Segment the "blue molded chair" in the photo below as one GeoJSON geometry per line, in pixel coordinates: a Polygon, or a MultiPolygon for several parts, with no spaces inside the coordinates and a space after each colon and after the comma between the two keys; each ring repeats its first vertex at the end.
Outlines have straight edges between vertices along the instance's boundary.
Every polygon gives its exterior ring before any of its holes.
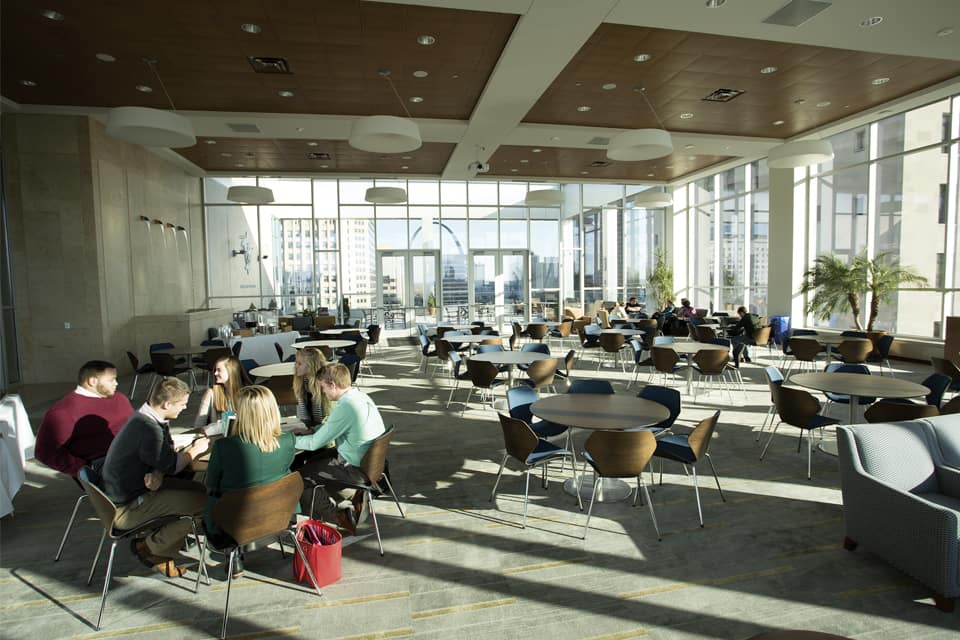
{"type": "MultiPolygon", "coordinates": [[[[548,344],[539,342],[533,342],[522,345],[520,352],[529,352],[542,353],[546,355],[550,355],[550,350],[548,344]]],[[[529,368],[529,364],[517,364],[518,369],[525,371],[529,368]]]]}
{"type": "Polygon", "coordinates": [[[431,349],[430,343],[426,335],[421,333],[418,337],[420,346],[421,356],[421,364],[420,368],[426,373],[428,359],[432,357],[437,357],[437,353],[435,349],[431,349]]]}
{"type": "MultiPolygon", "coordinates": [[[[860,364],[852,364],[832,362],[825,368],[825,372],[848,373],[870,375],[869,369],[866,365],[860,364]]],[[[850,398],[848,395],[829,392],[823,392],[829,401],[823,409],[825,414],[831,402],[850,405],[850,398]]],[[[857,405],[861,406],[870,405],[877,401],[875,397],[859,396],[857,405]]]]}
{"type": "Polygon", "coordinates": [[[347,353],[339,358],[338,362],[347,367],[350,373],[351,381],[352,384],[356,385],[359,376],[359,372],[362,360],[360,356],[355,353],[347,353]]]}
{"type": "Polygon", "coordinates": [[[784,376],[777,367],[771,366],[767,366],[764,370],[771,396],[771,405],[767,413],[764,421],[756,436],[755,441],[759,441],[760,437],[767,425],[768,421],[772,421],[774,415],[776,410],[776,395],[780,388],[784,382],[784,376]]]}
{"type": "Polygon", "coordinates": [[[572,381],[567,393],[581,393],[614,394],[614,390],[611,383],[605,380],[586,379],[572,381]]]}
{"type": "Polygon", "coordinates": [[[876,349],[867,358],[867,363],[878,363],[880,366],[880,375],[883,375],[883,368],[885,364],[892,378],[894,375],[891,364],[889,360],[889,353],[892,345],[895,339],[894,335],[882,335],[876,342],[876,349]]]}
{"type": "Polygon", "coordinates": [[[570,429],[566,426],[544,420],[535,419],[529,407],[540,398],[535,390],[526,386],[517,386],[510,388],[506,391],[507,405],[511,417],[520,419],[527,423],[537,436],[541,438],[550,438],[567,433],[567,447],[570,448],[570,429]]]}
{"type": "MultiPolygon", "coordinates": [[[[530,471],[538,466],[542,468],[542,480],[544,488],[548,487],[546,470],[548,463],[554,460],[569,458],[574,466],[574,478],[576,483],[575,456],[573,451],[558,446],[537,436],[528,424],[522,420],[498,413],[504,439],[505,451],[490,498],[493,502],[507,460],[512,457],[523,465],[526,477],[524,499],[522,527],[525,528],[529,489],[530,471]]],[[[578,504],[582,512],[582,502],[578,492],[578,504]]]]}
{"type": "Polygon", "coordinates": [[[451,366],[451,376],[454,381],[454,385],[450,392],[445,408],[449,408],[451,402],[455,391],[459,389],[460,382],[464,380],[470,380],[466,371],[460,371],[463,367],[463,360],[459,353],[452,351],[449,354],[451,366]]]}
{"type": "Polygon", "coordinates": [[[681,395],[679,391],[673,388],[656,385],[647,385],[638,393],[637,397],[652,401],[662,405],[667,408],[670,413],[668,418],[652,426],[626,430],[648,430],[657,435],[665,431],[669,431],[679,416],[681,411],[681,395]]]}
{"type": "Polygon", "coordinates": [[[241,366],[249,376],[251,370],[259,366],[259,364],[256,360],[252,359],[244,359],[240,361],[241,366]]]}
{"type": "MultiPolygon", "coordinates": [[[[952,381],[948,376],[938,373],[933,373],[923,380],[921,384],[929,388],[931,392],[925,396],[925,404],[939,408],[944,394],[952,381]]],[[[913,400],[906,398],[885,398],[884,401],[889,402],[917,404],[921,404],[913,400]]]]}
{"type": "Polygon", "coordinates": [[[781,422],[775,425],[759,459],[762,460],[781,423],[785,423],[800,429],[802,434],[806,432],[808,445],[807,478],[811,479],[812,435],[813,430],[827,426],[838,424],[839,420],[820,415],[820,403],[813,395],[806,391],[786,386],[780,386],[776,394],[776,406],[781,422]]]}
{"type": "MultiPolygon", "coordinates": [[[[690,434],[669,434],[658,439],[654,456],[662,459],[679,462],[690,469],[694,485],[700,527],[704,526],[696,469],[696,465],[701,459],[706,458],[712,470],[721,499],[725,500],[716,470],[708,451],[711,440],[721,411],[717,411],[711,416],[701,421],[690,434]]],[[[660,482],[662,486],[662,463],[660,473],[660,482]]]]}
{"type": "Polygon", "coordinates": [[[631,387],[633,383],[637,383],[638,378],[641,365],[647,364],[652,366],[652,360],[648,358],[647,360],[643,360],[643,345],[641,341],[636,339],[631,339],[629,344],[633,352],[634,366],[634,377],[627,385],[627,390],[631,387]]]}

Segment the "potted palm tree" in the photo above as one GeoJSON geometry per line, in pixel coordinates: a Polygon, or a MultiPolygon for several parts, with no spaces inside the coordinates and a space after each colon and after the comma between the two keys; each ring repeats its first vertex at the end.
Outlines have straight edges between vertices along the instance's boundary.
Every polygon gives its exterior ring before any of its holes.
{"type": "Polygon", "coordinates": [[[431,291],[427,299],[427,311],[428,315],[433,316],[435,315],[436,307],[436,301],[435,292],[431,291]]]}
{"type": "Polygon", "coordinates": [[[672,300],[673,296],[673,282],[674,274],[672,266],[668,262],[663,249],[658,248],[655,253],[654,264],[653,268],[647,279],[647,284],[655,305],[655,310],[661,309],[667,301],[672,300]]]}
{"type": "Polygon", "coordinates": [[[879,314],[880,305],[889,299],[893,292],[905,285],[927,286],[928,281],[912,267],[898,264],[894,252],[882,252],[870,260],[864,251],[848,263],[835,255],[824,254],[817,257],[813,266],[804,273],[800,293],[808,296],[805,310],[822,320],[829,320],[835,311],[850,312],[857,330],[873,333],[877,337],[884,332],[874,332],[874,324],[879,314]],[[867,293],[871,295],[866,327],[862,323],[860,315],[863,298],[867,293]]]}

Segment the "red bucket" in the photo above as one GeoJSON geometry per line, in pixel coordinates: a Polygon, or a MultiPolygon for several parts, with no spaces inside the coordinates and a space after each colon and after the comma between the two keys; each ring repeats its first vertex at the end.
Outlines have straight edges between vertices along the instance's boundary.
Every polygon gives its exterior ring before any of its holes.
{"type": "MultiPolygon", "coordinates": [[[[341,577],[341,562],[342,536],[335,528],[321,521],[311,519],[298,524],[296,534],[298,540],[319,587],[337,582],[341,577]]],[[[293,573],[296,581],[309,585],[311,581],[298,553],[294,549],[293,560],[293,573]]]]}

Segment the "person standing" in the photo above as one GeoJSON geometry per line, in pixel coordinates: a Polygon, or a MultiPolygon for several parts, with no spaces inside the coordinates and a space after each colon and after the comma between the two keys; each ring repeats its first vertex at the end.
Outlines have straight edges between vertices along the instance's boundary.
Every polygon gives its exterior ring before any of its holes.
{"type": "MultiPolygon", "coordinates": [[[[169,421],[177,418],[187,405],[190,389],[184,382],[174,377],[164,377],[154,387],[149,398],[121,429],[108,450],[101,473],[102,487],[107,496],[117,505],[116,527],[126,530],[154,518],[169,515],[201,515],[205,501],[205,487],[193,481],[170,477],[184,470],[209,447],[209,440],[202,436],[179,452],[175,451],[169,431],[169,421]]],[[[183,576],[184,568],[176,563],[175,559],[192,524],[187,520],[175,520],[164,525],[143,540],[131,540],[131,549],[144,565],[153,567],[168,577],[183,576]]]]}
{"type": "Polygon", "coordinates": [[[95,462],[104,457],[112,441],[134,411],[129,399],[123,394],[117,392],[117,370],[114,364],[100,360],[91,360],[82,365],[77,374],[77,386],[72,392],[56,403],[46,412],[36,437],[35,458],[47,466],[76,478],[80,468],[86,465],[94,466],[95,462]]]}
{"type": "Polygon", "coordinates": [[[324,395],[337,404],[321,427],[312,433],[304,431],[296,437],[296,447],[303,450],[318,451],[333,441],[337,447],[320,452],[299,469],[307,485],[303,497],[304,512],[310,513],[314,487],[317,486],[315,506],[324,520],[336,523],[351,534],[355,533],[357,518],[360,514],[363,497],[361,492],[356,492],[336,480],[343,480],[351,483],[364,482],[365,478],[359,468],[363,458],[373,441],[385,432],[383,420],[371,398],[352,386],[349,370],[340,363],[326,365],[317,376],[324,395]]]}

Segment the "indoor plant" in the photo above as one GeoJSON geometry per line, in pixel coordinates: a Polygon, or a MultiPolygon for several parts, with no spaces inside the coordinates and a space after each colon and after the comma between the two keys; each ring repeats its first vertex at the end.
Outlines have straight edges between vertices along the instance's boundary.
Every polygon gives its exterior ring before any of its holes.
{"type": "Polygon", "coordinates": [[[432,290],[428,296],[427,303],[427,309],[428,315],[432,316],[435,315],[436,305],[436,299],[435,295],[432,290]]]}
{"type": "Polygon", "coordinates": [[[673,282],[674,274],[672,266],[668,262],[665,254],[662,249],[658,248],[655,253],[653,269],[647,279],[647,284],[650,295],[653,299],[654,303],[654,311],[661,309],[667,301],[673,300],[673,282]]]}

